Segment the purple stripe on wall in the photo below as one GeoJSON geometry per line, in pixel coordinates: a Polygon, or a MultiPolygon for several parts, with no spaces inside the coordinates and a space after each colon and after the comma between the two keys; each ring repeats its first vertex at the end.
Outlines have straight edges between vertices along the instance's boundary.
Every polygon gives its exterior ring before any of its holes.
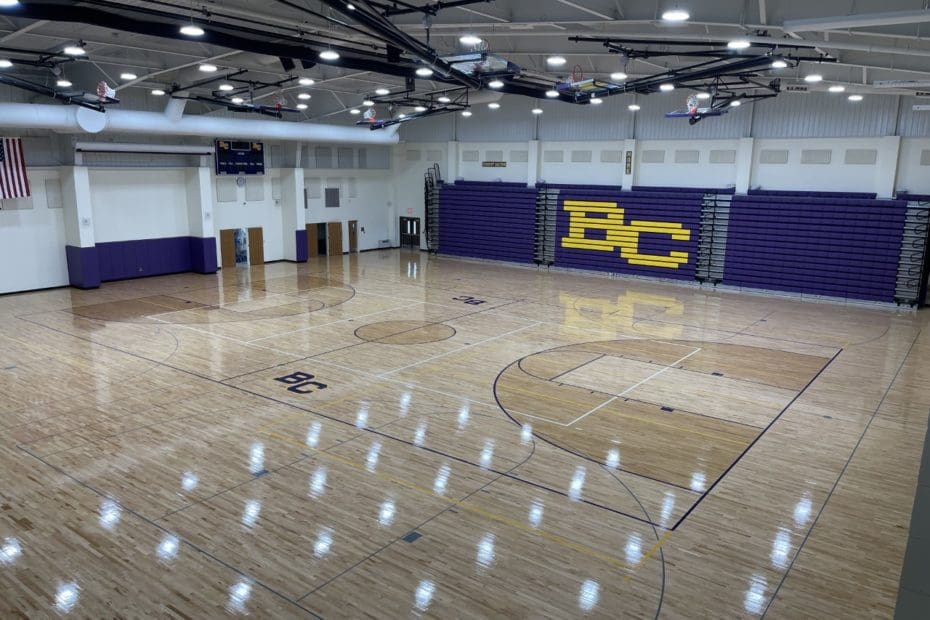
{"type": "Polygon", "coordinates": [[[306,229],[303,229],[295,231],[296,245],[296,262],[307,262],[309,258],[308,254],[307,235],[306,229]]]}
{"type": "Polygon", "coordinates": [[[66,248],[66,254],[70,284],[75,287],[85,289],[95,288],[99,287],[101,280],[97,252],[97,248],[92,246],[83,248],[69,245],[66,248]]]}
{"type": "Polygon", "coordinates": [[[189,243],[191,259],[191,270],[202,274],[215,273],[218,269],[216,245],[216,241],[215,237],[204,238],[194,237],[189,237],[189,243]]]}

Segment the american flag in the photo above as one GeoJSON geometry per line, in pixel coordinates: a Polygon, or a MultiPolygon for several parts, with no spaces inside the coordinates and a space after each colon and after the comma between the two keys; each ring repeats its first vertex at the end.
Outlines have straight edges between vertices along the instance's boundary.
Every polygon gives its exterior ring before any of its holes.
{"type": "Polygon", "coordinates": [[[30,196],[30,189],[27,176],[22,144],[22,140],[18,138],[0,138],[0,199],[9,199],[30,196]]]}

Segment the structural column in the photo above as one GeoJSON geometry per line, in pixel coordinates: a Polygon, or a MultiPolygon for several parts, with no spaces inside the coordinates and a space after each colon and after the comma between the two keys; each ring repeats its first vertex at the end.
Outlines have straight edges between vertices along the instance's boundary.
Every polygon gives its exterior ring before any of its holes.
{"type": "Polygon", "coordinates": [[[442,171],[444,181],[451,183],[455,181],[458,176],[459,156],[459,143],[455,141],[448,142],[447,161],[447,170],[442,171]]]}
{"type": "Polygon", "coordinates": [[[187,169],[186,186],[188,219],[190,234],[189,241],[190,245],[191,269],[197,273],[214,273],[218,270],[217,253],[217,247],[212,214],[213,200],[213,190],[211,169],[206,167],[187,169]]]}
{"type": "Polygon", "coordinates": [[[86,289],[99,287],[101,281],[99,261],[95,242],[93,214],[90,193],[89,173],[87,168],[82,166],[61,167],[60,172],[66,245],[66,253],[70,285],[86,289]]]}
{"type": "Polygon", "coordinates": [[[878,198],[892,198],[895,192],[900,152],[901,138],[897,136],[889,136],[880,138],[876,170],[876,192],[878,198]]]}
{"type": "Polygon", "coordinates": [[[742,138],[739,139],[736,157],[736,167],[735,190],[736,194],[747,194],[750,187],[752,173],[754,152],[754,143],[753,138],[742,138]]]}
{"type": "Polygon", "coordinates": [[[533,187],[538,183],[539,179],[540,169],[539,165],[540,143],[538,140],[532,140],[527,142],[527,150],[528,154],[527,161],[527,187],[533,187]]]}
{"type": "Polygon", "coordinates": [[[296,262],[308,262],[308,252],[304,203],[304,189],[305,185],[304,170],[300,168],[286,168],[281,170],[281,201],[284,259],[296,262]]]}

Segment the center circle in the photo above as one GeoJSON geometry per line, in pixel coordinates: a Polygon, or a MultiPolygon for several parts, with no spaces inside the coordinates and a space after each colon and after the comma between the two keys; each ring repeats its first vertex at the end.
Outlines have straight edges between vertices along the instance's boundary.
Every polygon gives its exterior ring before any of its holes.
{"type": "Polygon", "coordinates": [[[442,323],[435,323],[426,321],[402,320],[400,321],[386,321],[368,324],[358,328],[354,332],[357,337],[363,340],[374,343],[400,345],[412,345],[436,342],[448,339],[455,335],[455,329],[442,323]]]}

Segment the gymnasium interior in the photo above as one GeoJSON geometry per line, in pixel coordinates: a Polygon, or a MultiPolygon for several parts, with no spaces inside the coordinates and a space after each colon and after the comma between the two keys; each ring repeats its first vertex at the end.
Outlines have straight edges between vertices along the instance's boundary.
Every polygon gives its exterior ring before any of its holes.
{"type": "Polygon", "coordinates": [[[919,0],[0,0],[0,618],[843,618],[930,618],[930,313],[930,5],[919,0]]]}

